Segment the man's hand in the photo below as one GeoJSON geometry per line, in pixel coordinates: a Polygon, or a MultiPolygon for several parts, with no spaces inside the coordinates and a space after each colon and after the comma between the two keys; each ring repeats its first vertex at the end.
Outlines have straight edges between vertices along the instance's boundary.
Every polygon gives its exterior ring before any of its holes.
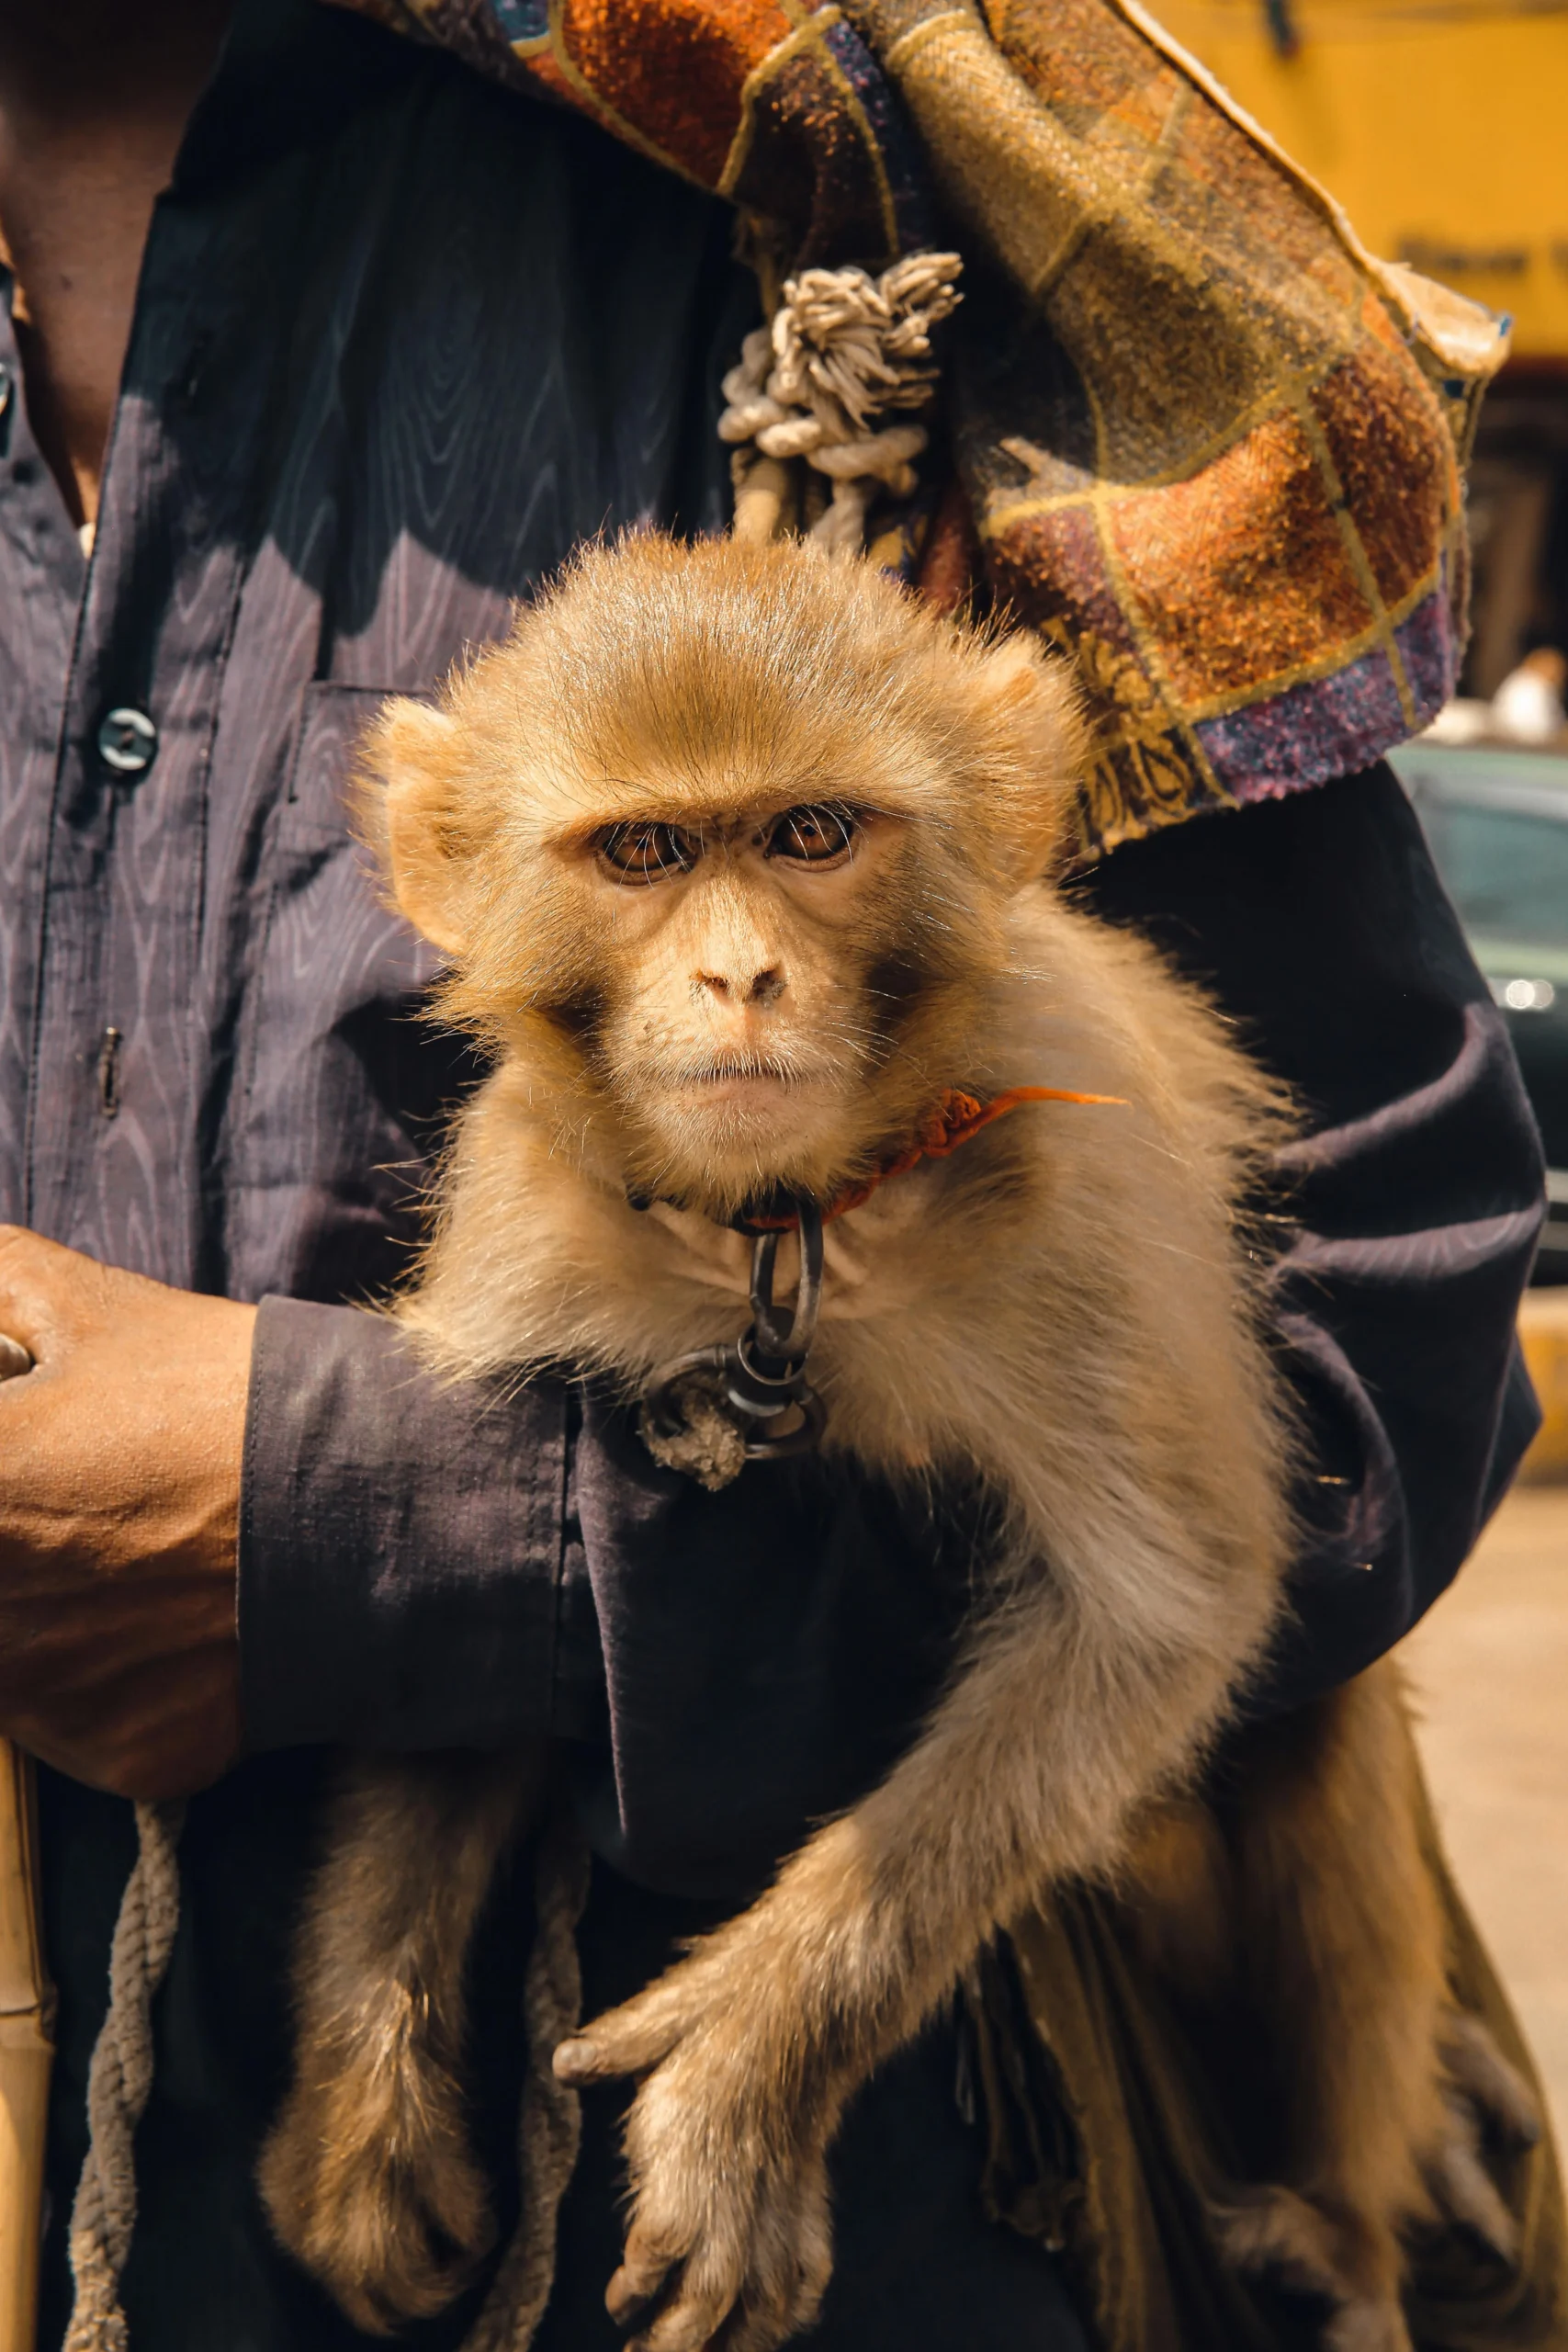
{"type": "Polygon", "coordinates": [[[36,1368],[0,1385],[0,1730],[71,1776],[122,1795],[149,1798],[183,1794],[211,1782],[235,1759],[241,1747],[235,1572],[241,1467],[254,1308],[180,1291],[101,1264],[16,1227],[0,1226],[0,1329],[29,1351],[36,1368]]]}

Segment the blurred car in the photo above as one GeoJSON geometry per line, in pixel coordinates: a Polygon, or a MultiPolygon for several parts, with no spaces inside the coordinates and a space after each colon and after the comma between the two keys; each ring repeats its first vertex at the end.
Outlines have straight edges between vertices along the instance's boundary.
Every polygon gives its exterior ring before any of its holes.
{"type": "Polygon", "coordinates": [[[1459,913],[1473,954],[1507,1023],[1545,1147],[1548,1167],[1549,1212],[1533,1279],[1568,1283],[1568,755],[1493,748],[1459,748],[1417,741],[1394,752],[1392,762],[1419,816],[1439,873],[1459,913]]]}

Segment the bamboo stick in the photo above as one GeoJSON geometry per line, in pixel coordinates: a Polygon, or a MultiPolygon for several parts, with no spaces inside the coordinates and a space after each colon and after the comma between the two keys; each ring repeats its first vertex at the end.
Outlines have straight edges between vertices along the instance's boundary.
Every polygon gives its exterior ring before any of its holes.
{"type": "Polygon", "coordinates": [[[38,1897],[36,1797],[32,1761],[8,1740],[0,1739],[0,2352],[35,2352],[48,2096],[52,2058],[54,1998],[44,1960],[38,1897]]]}

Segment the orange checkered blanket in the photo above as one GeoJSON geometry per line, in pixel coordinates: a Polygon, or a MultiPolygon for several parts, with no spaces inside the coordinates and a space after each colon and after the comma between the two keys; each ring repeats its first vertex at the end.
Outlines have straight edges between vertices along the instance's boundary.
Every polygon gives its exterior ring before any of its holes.
{"type": "Polygon", "coordinates": [[[1426,723],[1453,690],[1463,628],[1467,570],[1460,474],[1480,389],[1504,355],[1502,330],[1474,305],[1365,254],[1341,214],[1129,0],[340,0],[455,51],[492,78],[550,94],[737,207],[766,293],[803,264],[881,266],[902,254],[959,238],[967,299],[949,328],[944,406],[950,447],[990,587],[1017,614],[1074,653],[1090,695],[1096,754],[1080,816],[1087,854],[1201,810],[1288,792],[1362,766],[1426,723]]]}

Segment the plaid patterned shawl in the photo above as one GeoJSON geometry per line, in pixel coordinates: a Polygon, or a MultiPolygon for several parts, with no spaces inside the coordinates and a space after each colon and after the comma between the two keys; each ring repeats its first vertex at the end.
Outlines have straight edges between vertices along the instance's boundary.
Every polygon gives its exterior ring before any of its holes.
{"type": "MultiPolygon", "coordinates": [[[[453,50],[491,78],[554,95],[663,164],[732,200],[770,305],[786,268],[886,261],[955,238],[965,254],[964,304],[947,331],[947,431],[986,577],[1010,608],[1075,654],[1097,723],[1095,762],[1081,816],[1087,854],[1198,812],[1297,789],[1363,765],[1426,723],[1453,690],[1464,625],[1466,563],[1460,471],[1482,386],[1504,356],[1503,332],[1472,304],[1365,254],[1337,209],[1128,0],[340,0],[453,50]]],[[[927,576],[953,557],[951,544],[926,547],[927,576]]]]}

